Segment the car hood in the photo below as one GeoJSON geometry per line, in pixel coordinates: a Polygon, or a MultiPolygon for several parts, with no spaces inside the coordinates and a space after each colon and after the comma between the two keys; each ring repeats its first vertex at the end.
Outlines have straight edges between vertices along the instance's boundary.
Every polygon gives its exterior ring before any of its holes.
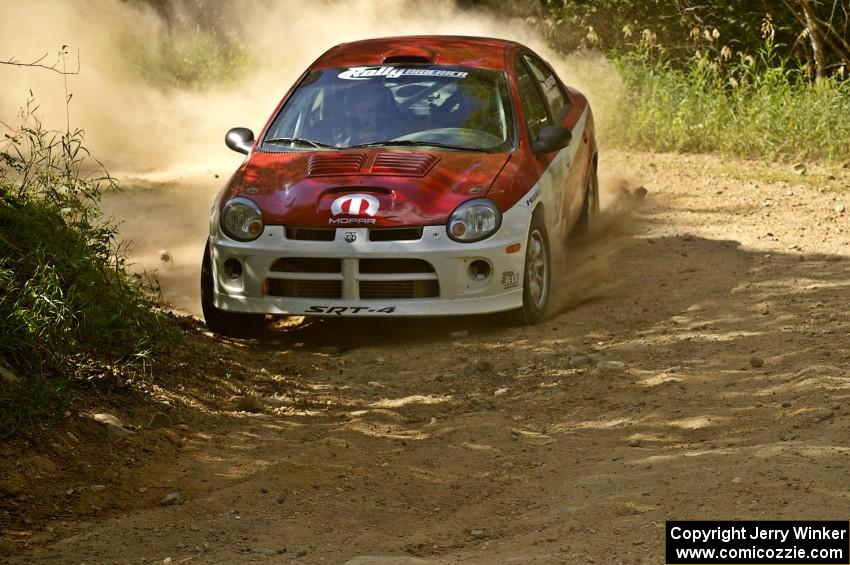
{"type": "Polygon", "coordinates": [[[443,224],[458,205],[471,198],[485,196],[491,185],[510,157],[508,153],[491,154],[482,152],[401,150],[377,148],[359,151],[355,150],[276,153],[254,153],[244,166],[243,178],[231,195],[251,198],[262,208],[266,224],[303,227],[354,226],[418,226],[443,224]]]}

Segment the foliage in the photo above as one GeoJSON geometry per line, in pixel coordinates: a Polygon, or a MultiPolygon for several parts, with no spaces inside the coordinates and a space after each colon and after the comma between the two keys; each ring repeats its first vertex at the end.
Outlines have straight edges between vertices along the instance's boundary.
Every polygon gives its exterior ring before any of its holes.
{"type": "Polygon", "coordinates": [[[69,380],[83,364],[95,359],[111,364],[126,364],[149,354],[158,342],[169,343],[177,335],[167,320],[155,311],[137,284],[132,284],[125,274],[123,259],[116,243],[116,226],[100,215],[98,204],[103,191],[115,188],[115,180],[105,172],[87,173],[93,164],[83,144],[83,131],[60,133],[45,130],[28,107],[23,126],[9,131],[0,147],[0,363],[13,368],[20,380],[18,386],[0,385],[0,437],[8,435],[22,422],[61,406],[69,380]]]}
{"type": "Polygon", "coordinates": [[[729,49],[705,49],[695,55],[684,65],[675,65],[661,52],[654,52],[649,47],[616,57],[616,64],[625,84],[624,95],[617,104],[614,120],[619,126],[613,133],[613,141],[621,145],[670,151],[717,152],[752,158],[842,160],[850,153],[850,88],[850,83],[834,77],[813,82],[802,69],[794,67],[779,57],[771,36],[768,34],[755,57],[739,53],[736,59],[729,49]]]}
{"type": "Polygon", "coordinates": [[[755,158],[847,160],[850,149],[850,39],[850,4],[836,0],[537,0],[456,0],[462,7],[487,9],[535,23],[552,47],[563,52],[590,50],[603,53],[613,64],[622,89],[611,89],[599,67],[587,71],[588,91],[596,109],[601,139],[623,146],[644,149],[703,152],[715,151],[755,158]],[[605,92],[593,88],[598,83],[605,92]]]}
{"type": "Polygon", "coordinates": [[[162,87],[199,89],[236,82],[250,66],[251,58],[246,47],[248,39],[238,33],[239,27],[233,26],[233,5],[215,0],[193,0],[189,2],[177,2],[170,0],[142,0],[156,12],[163,23],[163,31],[151,42],[135,54],[134,58],[140,72],[151,84],[162,87]]]}
{"type": "Polygon", "coordinates": [[[250,59],[247,53],[238,42],[213,30],[206,30],[196,26],[188,29],[174,28],[166,32],[158,45],[152,46],[138,55],[137,61],[141,74],[151,83],[159,86],[198,89],[218,84],[234,82],[248,66],[250,59]]]}
{"type": "Polygon", "coordinates": [[[628,52],[640,47],[650,35],[654,43],[665,50],[670,64],[687,66],[698,50],[703,37],[720,41],[720,46],[735,52],[755,54],[761,47],[765,21],[769,22],[776,50],[792,67],[804,69],[814,77],[817,67],[811,44],[812,35],[821,42],[824,53],[824,74],[846,77],[850,63],[850,46],[847,39],[850,26],[850,5],[836,0],[832,2],[816,2],[812,0],[680,0],[673,2],[662,0],[543,0],[543,18],[549,41],[561,49],[594,48],[605,51],[628,52]],[[810,10],[812,22],[806,20],[806,10],[810,10]]]}

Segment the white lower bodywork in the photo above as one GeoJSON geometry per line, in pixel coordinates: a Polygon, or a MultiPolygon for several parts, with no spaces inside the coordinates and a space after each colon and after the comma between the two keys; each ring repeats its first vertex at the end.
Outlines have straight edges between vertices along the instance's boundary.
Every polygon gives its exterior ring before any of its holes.
{"type": "Polygon", "coordinates": [[[526,206],[516,206],[504,215],[501,228],[494,236],[478,243],[458,243],[449,238],[444,225],[425,227],[420,240],[377,242],[368,240],[368,228],[337,228],[334,242],[287,240],[283,226],[267,226],[261,237],[249,243],[236,242],[217,231],[210,241],[214,280],[214,305],[223,311],[291,315],[398,316],[430,316],[475,314],[510,310],[522,306],[522,281],[526,239],[532,213],[526,206]],[[439,285],[439,296],[435,298],[381,299],[360,300],[358,282],[366,280],[427,280],[435,277],[439,285]],[[272,296],[263,293],[263,282],[268,279],[340,280],[342,285],[342,299],[300,298],[272,296]],[[361,274],[358,267],[360,259],[421,259],[431,264],[435,273],[361,274]],[[337,258],[342,260],[341,273],[288,273],[269,270],[275,261],[284,257],[337,258]],[[469,274],[469,264],[476,260],[486,260],[491,266],[490,276],[485,280],[474,280],[469,274]],[[243,266],[242,276],[237,279],[226,278],[222,264],[229,258],[239,259],[243,266]],[[507,247],[520,243],[518,250],[508,254],[507,247]],[[345,241],[346,234],[355,234],[354,242],[345,241]]]}

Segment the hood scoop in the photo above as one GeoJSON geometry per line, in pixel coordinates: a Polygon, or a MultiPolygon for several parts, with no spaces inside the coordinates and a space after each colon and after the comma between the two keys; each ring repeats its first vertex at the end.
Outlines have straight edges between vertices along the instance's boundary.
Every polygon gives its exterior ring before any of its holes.
{"type": "MultiPolygon", "coordinates": [[[[383,152],[376,155],[367,174],[406,177],[424,177],[440,159],[434,155],[419,153],[391,152],[383,152]]],[[[359,153],[340,153],[338,154],[317,154],[310,157],[307,163],[307,176],[312,177],[352,175],[361,174],[366,155],[359,153]]]]}
{"type": "Polygon", "coordinates": [[[357,153],[351,154],[348,153],[344,154],[320,155],[314,155],[309,158],[307,165],[307,173],[309,177],[343,175],[354,175],[359,173],[365,157],[363,153],[357,153]]]}
{"type": "Polygon", "coordinates": [[[375,175],[384,175],[418,177],[424,177],[437,162],[438,158],[432,155],[426,154],[389,152],[379,154],[375,157],[370,170],[370,174],[375,175]]]}

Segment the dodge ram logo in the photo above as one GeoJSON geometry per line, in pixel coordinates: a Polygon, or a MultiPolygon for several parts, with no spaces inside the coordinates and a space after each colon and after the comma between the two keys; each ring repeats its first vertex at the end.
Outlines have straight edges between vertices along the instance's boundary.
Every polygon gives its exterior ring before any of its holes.
{"type": "Polygon", "coordinates": [[[354,232],[345,232],[344,237],[345,241],[351,243],[353,243],[357,238],[357,234],[354,232]]]}
{"type": "Polygon", "coordinates": [[[331,213],[335,216],[346,214],[352,216],[364,215],[371,216],[375,216],[379,209],[380,203],[376,197],[366,194],[347,194],[334,200],[331,206],[331,213]]]}

